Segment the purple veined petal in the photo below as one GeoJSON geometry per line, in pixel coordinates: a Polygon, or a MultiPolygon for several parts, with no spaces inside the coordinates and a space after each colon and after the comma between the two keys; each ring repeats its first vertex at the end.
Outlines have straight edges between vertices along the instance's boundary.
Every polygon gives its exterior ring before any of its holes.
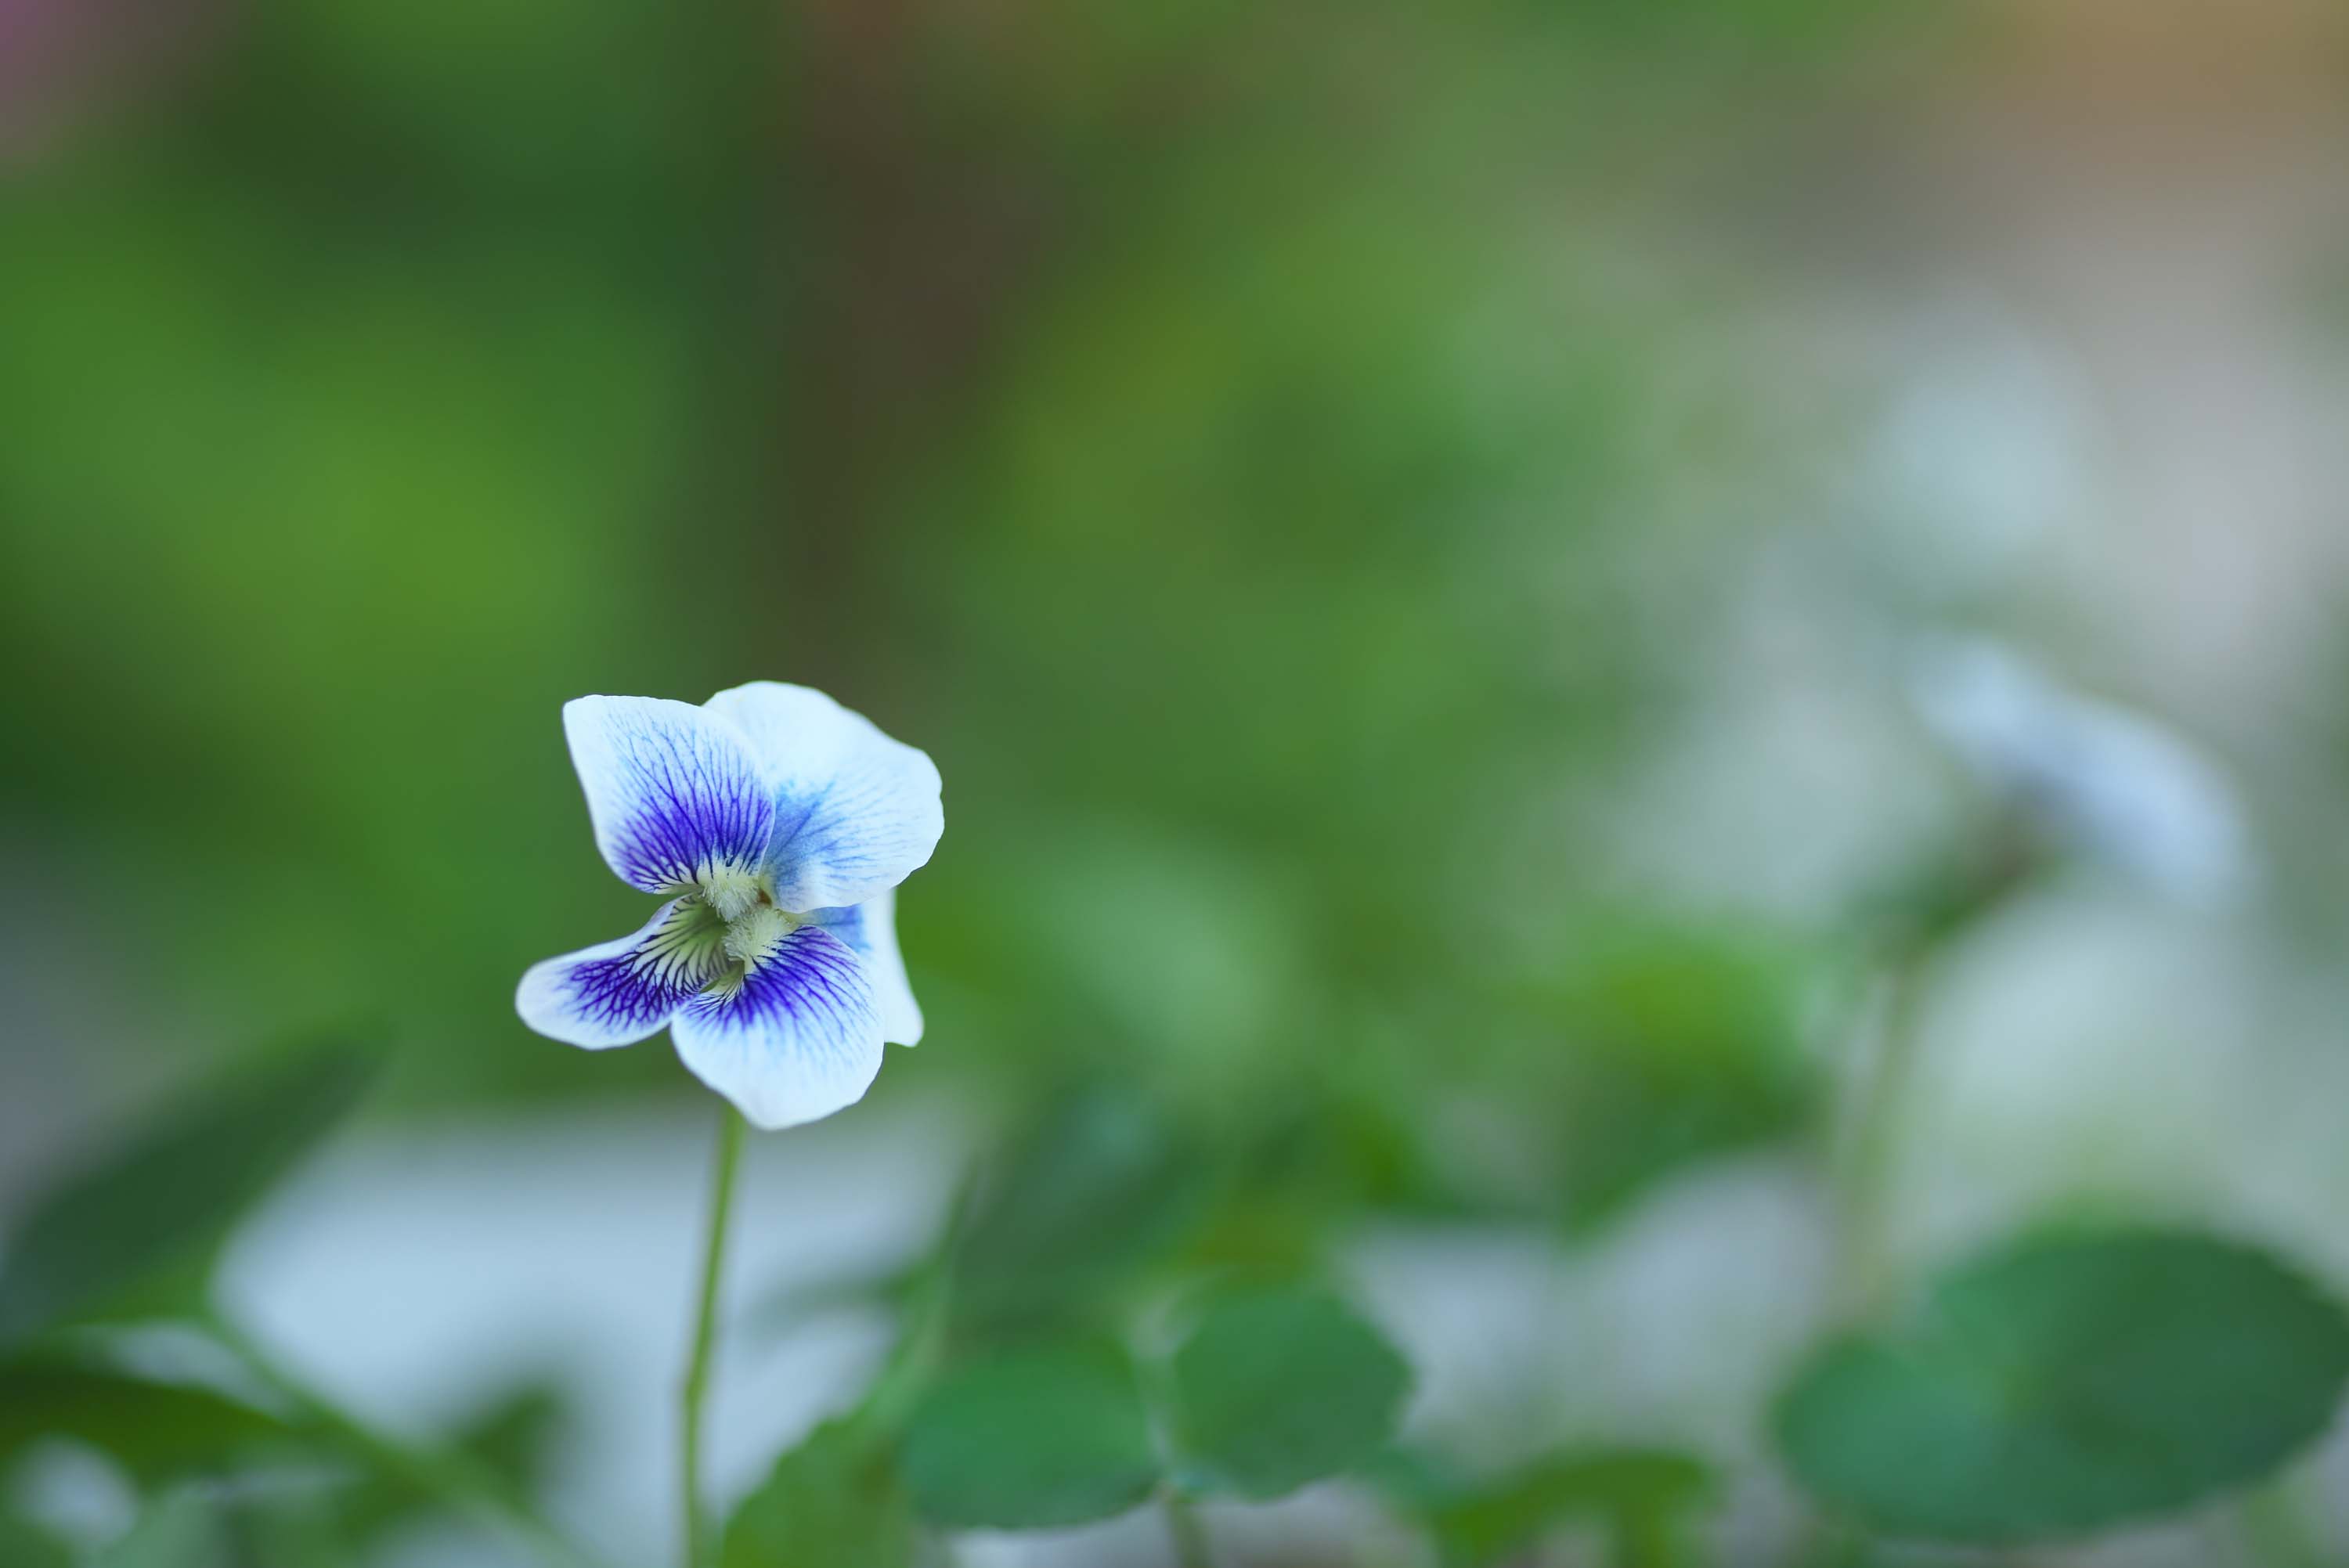
{"type": "Polygon", "coordinates": [[[603,857],[620,878],[647,892],[675,892],[706,881],[719,870],[751,871],[761,863],[774,832],[774,795],[747,738],[720,717],[689,704],[658,698],[589,696],[566,703],[564,713],[566,734],[603,857]]]}
{"type": "Polygon", "coordinates": [[[885,890],[859,905],[815,911],[804,917],[812,924],[829,932],[859,956],[871,980],[885,1041],[910,1047],[919,1044],[924,1029],[924,1016],[911,989],[895,928],[895,889],[885,890]]]}
{"type": "Polygon", "coordinates": [[[630,1044],[659,1031],[686,999],[709,982],[722,967],[724,928],[705,903],[682,898],[665,904],[648,923],[633,935],[537,964],[525,973],[517,992],[516,1007],[523,1022],[539,1034],[595,1050],[630,1044]]]}
{"type": "Polygon", "coordinates": [[[883,1052],[882,1028],[870,980],[855,954],[832,934],[812,924],[796,929],[749,969],[738,986],[717,985],[687,1000],[670,1023],[678,1056],[697,1077],[731,1101],[752,1124],[769,1130],[818,1119],[859,1100],[878,1072],[883,1052]]]}
{"type": "Polygon", "coordinates": [[[797,913],[860,904],[897,883],[929,859],[944,830],[938,770],[925,752],[891,738],[867,719],[809,687],[760,681],[719,692],[706,707],[746,734],[765,771],[774,804],[775,830],[766,861],[779,907],[797,913]]]}

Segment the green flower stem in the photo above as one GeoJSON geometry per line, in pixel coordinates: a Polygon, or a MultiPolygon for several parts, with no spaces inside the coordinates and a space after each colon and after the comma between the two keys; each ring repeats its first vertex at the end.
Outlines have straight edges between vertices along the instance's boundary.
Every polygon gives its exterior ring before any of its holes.
{"type": "Polygon", "coordinates": [[[1995,822],[1967,860],[1939,878],[1885,938],[1879,966],[1879,1002],[1856,1055],[1853,1080],[1836,1126],[1829,1161],[1837,1220],[1836,1277],[1837,1302],[1847,1311],[1862,1312],[1878,1305],[1888,1285],[1889,1202],[1902,1116],[1913,1094],[1930,990],[1941,958],[2006,905],[2039,872],[2044,858],[2017,822],[1995,822]]]}
{"type": "Polygon", "coordinates": [[[1180,1568],[1216,1568],[1216,1560],[1205,1526],[1190,1499],[1171,1486],[1161,1492],[1161,1506],[1180,1568]]]}
{"type": "Polygon", "coordinates": [[[507,1538],[550,1568],[599,1568],[597,1560],[556,1532],[499,1474],[461,1450],[422,1444],[388,1433],[364,1421],[278,1364],[265,1350],[236,1326],[215,1315],[206,1324],[213,1339],[233,1354],[247,1372],[292,1408],[299,1418],[382,1472],[397,1476],[456,1512],[507,1538]]]}
{"type": "Polygon", "coordinates": [[[1893,960],[1882,983],[1883,999],[1864,1045],[1842,1136],[1836,1181],[1838,1211],[1837,1274],[1838,1296],[1846,1308],[1861,1311],[1878,1301],[1886,1287],[1891,1192],[1901,1115],[1908,1103],[1917,1071],[1930,953],[1918,949],[1893,960]]]}
{"type": "Polygon", "coordinates": [[[715,1157],[702,1271],[689,1357],[681,1392],[680,1506],[683,1518],[684,1568],[709,1568],[712,1544],[704,1514],[701,1469],[704,1402],[716,1345],[716,1323],[733,1198],[746,1123],[730,1104],[723,1109],[715,1157]]]}

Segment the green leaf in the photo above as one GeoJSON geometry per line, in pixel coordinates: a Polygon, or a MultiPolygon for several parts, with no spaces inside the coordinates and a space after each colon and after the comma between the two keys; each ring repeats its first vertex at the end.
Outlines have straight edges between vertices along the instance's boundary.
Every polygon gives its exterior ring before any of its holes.
{"type": "Polygon", "coordinates": [[[1258,1499],[1273,1498],[1367,1461],[1389,1442],[1411,1380],[1407,1363],[1381,1335],[1327,1292],[1304,1287],[1231,1291],[1210,1300],[1172,1360],[1173,1423],[1188,1481],[1258,1499]]]}
{"type": "Polygon", "coordinates": [[[256,1449],[296,1443],[300,1435],[273,1415],[200,1386],[146,1379],[93,1363],[45,1355],[0,1363],[0,1460],[35,1439],[49,1437],[73,1438],[107,1452],[144,1484],[221,1470],[256,1449]]]}
{"type": "Polygon", "coordinates": [[[233,1562],[227,1532],[216,1506],[197,1494],[181,1491],[163,1497],[145,1510],[129,1532],[98,1554],[93,1568],[231,1568],[233,1562]]]}
{"type": "Polygon", "coordinates": [[[739,1506],[725,1530],[720,1568],[833,1568],[845,1563],[865,1568],[912,1568],[918,1542],[905,1491],[885,1449],[864,1441],[849,1423],[835,1421],[823,1426],[778,1460],[766,1480],[739,1506]]]}
{"type": "Polygon", "coordinates": [[[1037,1529],[1077,1524],[1116,1515],[1143,1501],[1162,1477],[1147,1418],[1129,1359],[1112,1346],[1081,1342],[1003,1353],[951,1373],[915,1410],[903,1448],[905,1483],[921,1517],[941,1526],[1037,1529]]]}
{"type": "Polygon", "coordinates": [[[1798,1477],[1815,1493],[1886,1534],[1970,1542],[2001,1542],[2074,1535],[2177,1510],[2271,1472],[2326,1429],[2349,1374],[2349,1318],[2301,1276],[2265,1253],[2231,1242],[2188,1233],[2136,1231],[2011,1242],[1951,1272],[1901,1322],[1831,1342],[1808,1363],[1776,1408],[1776,1437],[1798,1477]]]}
{"type": "Polygon", "coordinates": [[[1816,1077],[1802,1045],[1801,1018],[1819,966],[1810,954],[1736,934],[1638,926],[1596,934],[1572,966],[1545,983],[1543,999],[1566,1047],[1544,1051],[1537,1070],[1562,1078],[1552,1090],[1561,1121],[1549,1140],[1558,1150],[1557,1187],[1569,1227],[1586,1231],[1615,1216],[1661,1179],[1695,1163],[1747,1150],[1799,1130],[1817,1100],[1816,1077]]]}
{"type": "Polygon", "coordinates": [[[70,1547],[43,1528],[5,1509],[0,1507],[0,1561],[16,1568],[73,1568],[77,1556],[70,1547]]]}
{"type": "Polygon", "coordinates": [[[233,1221],[352,1107],[372,1075],[373,1054],[336,1047],[305,1054],[226,1082],[188,1102],[175,1103],[123,1144],[109,1161],[67,1179],[36,1202],[12,1238],[0,1284],[0,1346],[78,1316],[104,1312],[158,1279],[201,1271],[233,1221]]]}
{"type": "Polygon", "coordinates": [[[984,1188],[963,1225],[955,1253],[957,1314],[984,1322],[1014,1322],[1067,1309],[1169,1248],[1203,1208],[1205,1169],[1159,1109],[1143,1098],[1102,1088],[1062,1099],[1012,1150],[998,1178],[984,1188]]]}
{"type": "Polygon", "coordinates": [[[1640,1544],[1668,1537],[1676,1522],[1706,1496],[1713,1483],[1708,1467],[1688,1456],[1666,1451],[1604,1450],[1555,1455],[1492,1482],[1456,1491],[1424,1510],[1446,1568],[1484,1568],[1524,1552],[1548,1531],[1569,1520],[1596,1520],[1619,1542],[1619,1558],[1640,1562],[1640,1544]]]}
{"type": "MultiPolygon", "coordinates": [[[[457,1423],[435,1446],[461,1455],[482,1474],[495,1478],[514,1496],[538,1496],[569,1415],[560,1390],[549,1382],[528,1379],[494,1395],[457,1423]]],[[[423,1514],[447,1508],[447,1499],[419,1487],[411,1474],[385,1468],[362,1453],[363,1467],[336,1500],[335,1524],[344,1540],[371,1545],[423,1514]]]]}

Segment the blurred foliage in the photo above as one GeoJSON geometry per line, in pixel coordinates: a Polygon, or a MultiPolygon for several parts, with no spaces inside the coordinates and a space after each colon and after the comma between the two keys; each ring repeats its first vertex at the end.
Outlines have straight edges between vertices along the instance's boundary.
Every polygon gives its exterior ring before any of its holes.
{"type": "Polygon", "coordinates": [[[1194,1491],[1230,1491],[1257,1501],[1275,1498],[1366,1463],[1383,1448],[1397,1427],[1410,1382],[1409,1367],[1387,1340],[1333,1295],[1308,1289],[1258,1287],[1218,1292],[1195,1306],[1197,1317],[1172,1355],[1167,1372],[1169,1422],[1180,1480],[1194,1491]]]}
{"type": "Polygon", "coordinates": [[[127,1534],[103,1550],[97,1558],[98,1568],[234,1568],[240,1554],[218,1504],[195,1491],[174,1491],[160,1498],[146,1511],[127,1534]]]}
{"type": "Polygon", "coordinates": [[[1104,1088],[1068,1094],[1048,1101],[1038,1125],[1009,1143],[998,1174],[984,1182],[956,1233],[954,1312],[968,1336],[1016,1332],[1023,1324],[1091,1304],[1156,1262],[1197,1220],[1210,1176],[1208,1165],[1160,1110],[1145,1100],[1104,1088]]]}
{"type": "MultiPolygon", "coordinates": [[[[727,1522],[724,1565],[925,1561],[923,1530],[1050,1530],[1115,1516],[1160,1497],[1190,1531],[1187,1499],[1225,1493],[1258,1501],[1350,1472],[1377,1487],[1453,1568],[1501,1562],[1560,1532],[1596,1528],[1612,1561],[1634,1567],[1682,1562],[1712,1477],[1695,1457],[1632,1449],[1557,1453],[1493,1476],[1458,1474],[1443,1456],[1392,1449],[1412,1372],[1384,1335],[1325,1287],[1252,1279],[1195,1246],[1199,1215],[1184,1143],[1150,1101],[1096,1086],[1076,1090],[1019,1133],[953,1212],[928,1252],[880,1288],[899,1318],[895,1344],[855,1408],[785,1454],[727,1522]],[[1006,1277],[1031,1269],[1053,1284],[1050,1298],[1004,1292],[1006,1277]]],[[[2324,1428],[2349,1377],[2349,1317],[2289,1268],[2253,1248],[2185,1233],[2137,1230],[2025,1236],[1952,1270],[1915,1309],[1821,1347],[1778,1404],[1775,1432],[1795,1472],[1826,1504],[1893,1537],[2003,1542],[2070,1535],[2174,1511],[2272,1471],[2324,1428]]],[[[471,1521],[568,1566],[579,1559],[527,1511],[562,1406],[549,1389],[519,1388],[424,1446],[374,1431],[301,1385],[207,1308],[205,1290],[156,1290],[189,1277],[190,1253],[154,1244],[108,1255],[98,1298],[141,1303],[142,1325],[51,1322],[0,1361],[0,1468],[60,1440],[106,1457],[146,1505],[101,1561],[288,1568],[352,1560],[423,1516],[471,1521]],[[208,1373],[190,1377],[138,1338],[160,1318],[191,1343],[213,1346],[208,1373]],[[289,1469],[312,1483],[254,1482],[289,1469]]],[[[90,1212],[96,1233],[140,1235],[114,1212],[181,1212],[197,1238],[215,1233],[355,1097],[367,1059],[335,1047],[233,1079],[208,1098],[246,1114],[199,1118],[194,1128],[243,1130],[263,1163],[219,1160],[231,1182],[191,1178],[183,1133],[150,1133],[34,1212],[9,1254],[40,1273],[64,1234],[56,1214],[90,1212]]],[[[50,1553],[41,1526],[12,1521],[28,1562],[50,1553]]]]}
{"type": "MultiPolygon", "coordinates": [[[[109,1565],[347,1563],[429,1514],[489,1520],[539,1484],[558,1397],[509,1389],[415,1452],[259,1374],[260,1389],[161,1376],[119,1351],[124,1319],[164,1316],[202,1336],[212,1244],[361,1094],[365,1066],[331,1053],[207,1073],[283,1030],[379,1014],[395,1034],[388,1109],[688,1089],[665,1047],[583,1056],[528,1037],[510,1004],[525,964],[627,929],[641,911],[595,861],[559,738],[559,702],[592,690],[689,696],[762,676],[822,685],[940,760],[950,830],[900,909],[932,1045],[893,1056],[876,1095],[947,1094],[995,1131],[960,1205],[919,1259],[835,1294],[895,1314],[895,1348],[856,1406],[782,1456],[729,1525],[726,1567],[922,1561],[932,1528],[1068,1524],[1194,1487],[1261,1497],[1341,1472],[1368,1478],[1453,1567],[1503,1562],[1586,1527],[1623,1563],[1677,1561],[1714,1488],[1700,1457],[1614,1448],[1546,1455],[1491,1475],[1389,1449],[1411,1372],[1371,1322],[1329,1288],[1345,1238],[1377,1218],[1527,1222],[1578,1245],[1699,1161],[1817,1142],[1829,1098],[1814,1037],[1885,944],[1944,942],[2022,873],[2000,861],[1816,928],[1758,925],[1625,882],[1619,800],[1674,723],[1742,567],[1736,509],[1685,505],[1690,486],[1767,483],[1771,422],[1718,356],[1742,284],[1705,229],[1623,249],[1687,146],[1798,136],[1769,111],[1855,93],[1940,11],[1826,0],[1121,6],[1027,0],[1008,6],[297,3],[196,7],[183,53],[152,58],[99,27],[50,138],[0,171],[0,655],[21,678],[0,684],[0,851],[28,915],[0,1069],[107,1107],[174,1074],[146,1128],[67,1171],[16,1221],[0,1284],[0,1459],[64,1441],[107,1457],[142,1504],[109,1565]],[[303,1486],[182,1489],[293,1463],[303,1486]]],[[[2318,1428],[2344,1375],[2339,1314],[2256,1253],[2170,1235],[2019,1244],[1957,1272],[1917,1311],[1826,1346],[1778,1408],[1787,1458],[1826,1504],[1888,1529],[1982,1540],[2070,1532],[2183,1505],[2274,1467],[2318,1428]]],[[[0,1513],[0,1559],[66,1561],[41,1522],[0,1513]]]]}
{"type": "MultiPolygon", "coordinates": [[[[885,1458],[940,1369],[1073,1336],[1123,1339],[1156,1304],[1219,1278],[1317,1278],[1348,1224],[1370,1212],[1599,1218],[1686,1161],[1792,1130],[1800,1099],[1782,992],[1726,953],[1723,999],[1673,1004],[1660,990],[1719,978],[1701,955],[1656,985],[1556,966],[1615,922],[1597,802],[1619,781],[1711,591],[1694,523],[1654,523],[1689,441],[1730,453],[1744,438],[1729,396],[1689,398],[1707,324],[1635,285],[1557,214],[1599,198],[1576,155],[1679,128],[1691,106],[1755,69],[1796,78],[1863,30],[1845,4],[1330,9],[910,6],[870,26],[847,7],[299,5],[224,18],[193,57],[88,109],[44,157],[10,170],[0,267],[0,657],[37,676],[0,690],[19,764],[0,785],[0,847],[44,894],[43,961],[68,993],[37,1049],[102,1102],[159,1057],[181,1073],[274,1030],[374,1008],[398,1037],[385,1108],[689,1088],[664,1047],[583,1057],[525,1034],[511,990],[529,961],[626,929],[640,913],[595,861],[559,738],[558,703],[589,690],[692,696],[761,675],[820,684],[936,756],[948,784],[948,837],[901,903],[904,943],[936,1047],[895,1054],[876,1095],[947,1091],[1009,1129],[937,1258],[877,1287],[917,1342],[860,1432],[885,1458]],[[1464,1149],[1428,1112],[1496,1090],[1512,1125],[1464,1149]]],[[[334,1528],[367,1539],[398,1479],[360,1463],[334,1528]]],[[[73,1227],[75,1250],[161,1244],[111,1213],[73,1227]]],[[[777,1470],[771,1497],[852,1463],[820,1443],[777,1470]]],[[[1709,927],[1659,911],[1637,942],[1713,951],[1709,927]]],[[[24,1229],[0,1301],[52,1246],[24,1229]]]]}
{"type": "Polygon", "coordinates": [[[1548,1048],[1526,1053],[1511,1088],[1534,1096],[1557,1152],[1541,1182],[1572,1226],[1582,1228],[1611,1216],[1657,1178],[1693,1160],[1730,1154],[1783,1139],[1805,1127],[1819,1104],[1818,1064],[1804,1036],[1830,977],[1824,955],[1764,932],[1679,927],[1619,915],[1588,934],[1526,988],[1529,1011],[1547,1026],[1548,1048]]]}
{"type": "Polygon", "coordinates": [[[1608,1539],[1611,1560],[1633,1568],[1682,1562],[1678,1538],[1688,1516],[1712,1495],[1715,1482],[1706,1465],[1690,1456],[1664,1451],[1628,1449],[1555,1453],[1498,1478],[1465,1481],[1406,1455],[1407,1464],[1388,1467],[1383,1478],[1403,1511],[1426,1522],[1445,1568],[1476,1568],[1516,1560],[1564,1526],[1599,1524],[1608,1539]]]}
{"type": "Polygon", "coordinates": [[[99,1162],[70,1177],[38,1200],[15,1230],[0,1277],[0,1348],[70,1318],[110,1312],[155,1313],[172,1292],[207,1272],[209,1254],[243,1209],[257,1200],[350,1110],[375,1073],[377,1054],[343,1046],[302,1053],[241,1074],[164,1111],[99,1162]]]}
{"type": "Polygon", "coordinates": [[[0,1560],[23,1568],[73,1568],[76,1555],[71,1546],[43,1528],[5,1511],[0,1511],[0,1560]]]}
{"type": "Polygon", "coordinates": [[[1398,1351],[1332,1295],[1299,1287],[1224,1287],[1190,1305],[1195,1316],[1168,1357],[1138,1368],[1121,1346],[1070,1336],[988,1353],[950,1369],[914,1410],[905,1437],[905,1477],[917,1511],[937,1525],[1030,1530],[1079,1523],[1122,1513],[1164,1487],[1185,1495],[1226,1492],[1267,1501],[1366,1464],[1388,1444],[1399,1419],[1410,1374],[1398,1351]]]}
{"type": "Polygon", "coordinates": [[[0,694],[16,758],[0,800],[75,965],[136,950],[136,981],[80,1025],[100,1060],[145,1037],[217,1047],[372,1006],[400,1026],[399,1099],[631,1088],[681,1078],[651,1050],[582,1063],[524,1037],[504,1004],[524,963],[624,928],[633,905],[589,856],[558,740],[557,703],[585,689],[693,695],[757,675],[823,684],[939,756],[955,818],[942,861],[907,896],[908,948],[944,1040],[920,1071],[999,1080],[1006,1057],[1130,1056],[1169,1073],[1256,1084],[1358,1050],[1366,1010],[1407,1020],[1458,1006],[1477,948],[1575,881],[1575,843],[1520,830],[1605,775],[1679,604],[1619,500],[1663,483],[1678,424],[1734,428],[1661,394],[1702,330],[1629,294],[1547,210],[1572,152],[1679,122],[1687,102],[1754,70],[1795,76],[1882,26],[1843,0],[1686,0],[1672,5],[1342,12],[1277,16],[1237,6],[914,8],[873,29],[842,8],[302,4],[209,21],[193,56],[81,104],[40,156],[9,170],[0,270],[0,655],[35,676],[0,694]]]}
{"type": "MultiPolygon", "coordinates": [[[[468,1415],[451,1423],[440,1439],[448,1448],[517,1497],[541,1496],[552,1476],[552,1458],[574,1414],[564,1391],[544,1383],[528,1382],[486,1398],[468,1415]]],[[[331,1536],[356,1552],[392,1540],[419,1516],[442,1507],[443,1500],[419,1487],[414,1476],[363,1462],[332,1497],[331,1536]]],[[[345,1444],[344,1462],[353,1459],[345,1444]]]]}
{"type": "Polygon", "coordinates": [[[0,1466],[40,1439],[69,1439],[106,1453],[142,1487],[156,1487],[197,1476],[223,1474],[243,1462],[295,1449],[302,1439],[295,1428],[273,1414],[201,1385],[163,1382],[89,1358],[50,1353],[20,1355],[0,1365],[0,1466]]]}
{"type": "Polygon", "coordinates": [[[834,1422],[822,1427],[779,1459],[767,1478],[736,1510],[727,1527],[721,1555],[722,1568],[826,1568],[853,1562],[862,1568],[912,1568],[917,1555],[917,1534],[904,1483],[887,1449],[863,1439],[853,1424],[834,1422]]]}
{"type": "Polygon", "coordinates": [[[1002,1351],[951,1371],[915,1411],[905,1439],[904,1463],[906,1485],[916,1509],[932,1522],[951,1527],[1045,1529],[1091,1522],[1125,1511],[1150,1496],[1162,1473],[1134,1368],[1123,1350],[1105,1342],[1073,1341],[1002,1351]]]}
{"type": "Polygon", "coordinates": [[[2349,1315],[2287,1266],[2246,1245],[2189,1234],[2127,1232],[2020,1239],[1955,1268],[1900,1322],[1830,1344],[1802,1373],[1777,1408],[1778,1439],[1798,1474],[1816,1492],[1889,1534],[2004,1542],[2081,1534],[2179,1509],[2268,1473],[2326,1429],[2349,1378],[2349,1315]]]}
{"type": "MultiPolygon", "coordinates": [[[[0,1298],[12,1335],[0,1350],[0,1478],[37,1449],[62,1443],[102,1460],[144,1502],[136,1522],[92,1561],[137,1568],[304,1568],[346,1563],[422,1517],[451,1511],[515,1529],[512,1501],[538,1488],[549,1439],[563,1418],[560,1395],[537,1385],[503,1393],[425,1449],[369,1429],[292,1378],[213,1312],[210,1288],[215,1243],[355,1106],[377,1068],[378,1053],[336,1043],[239,1067],[179,1109],[116,1141],[109,1160],[71,1175],[33,1208],[9,1238],[0,1298]]],[[[48,1536],[36,1524],[0,1514],[1,1561],[39,1563],[48,1536]]]]}

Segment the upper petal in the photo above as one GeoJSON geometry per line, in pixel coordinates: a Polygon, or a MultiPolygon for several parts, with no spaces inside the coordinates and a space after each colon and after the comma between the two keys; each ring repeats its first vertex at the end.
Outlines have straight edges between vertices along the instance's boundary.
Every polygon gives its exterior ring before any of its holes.
{"type": "Polygon", "coordinates": [[[858,904],[895,885],[929,859],[943,830],[940,775],[926,752],[890,738],[867,719],[809,687],[760,681],[718,693],[706,707],[747,734],[766,773],[774,803],[775,830],[766,861],[781,908],[800,912],[858,904]]]}
{"type": "Polygon", "coordinates": [[[564,719],[573,758],[585,793],[600,851],[616,874],[647,892],[673,892],[694,884],[722,866],[746,870],[758,866],[774,832],[775,799],[747,738],[722,718],[691,704],[659,698],[587,696],[565,704],[564,719]]]}
{"type": "Polygon", "coordinates": [[[714,987],[685,1001],[671,1022],[679,1057],[698,1078],[734,1103],[753,1124],[767,1130],[818,1119],[860,1099],[877,1073],[883,1052],[882,1028],[871,982],[855,954],[828,932],[812,924],[794,930],[732,989],[714,987]]]}
{"type": "Polygon", "coordinates": [[[722,959],[723,928],[698,901],[673,900],[633,935],[540,963],[525,973],[517,992],[516,1009],[529,1027],[551,1037],[592,1049],[631,1044],[659,1030],[683,1001],[715,974],[722,959]]]}
{"type": "Polygon", "coordinates": [[[895,927],[895,889],[885,890],[860,905],[815,911],[806,916],[810,923],[830,932],[859,956],[872,982],[885,1041],[911,1047],[919,1043],[924,1030],[924,1016],[911,990],[895,927]]]}

